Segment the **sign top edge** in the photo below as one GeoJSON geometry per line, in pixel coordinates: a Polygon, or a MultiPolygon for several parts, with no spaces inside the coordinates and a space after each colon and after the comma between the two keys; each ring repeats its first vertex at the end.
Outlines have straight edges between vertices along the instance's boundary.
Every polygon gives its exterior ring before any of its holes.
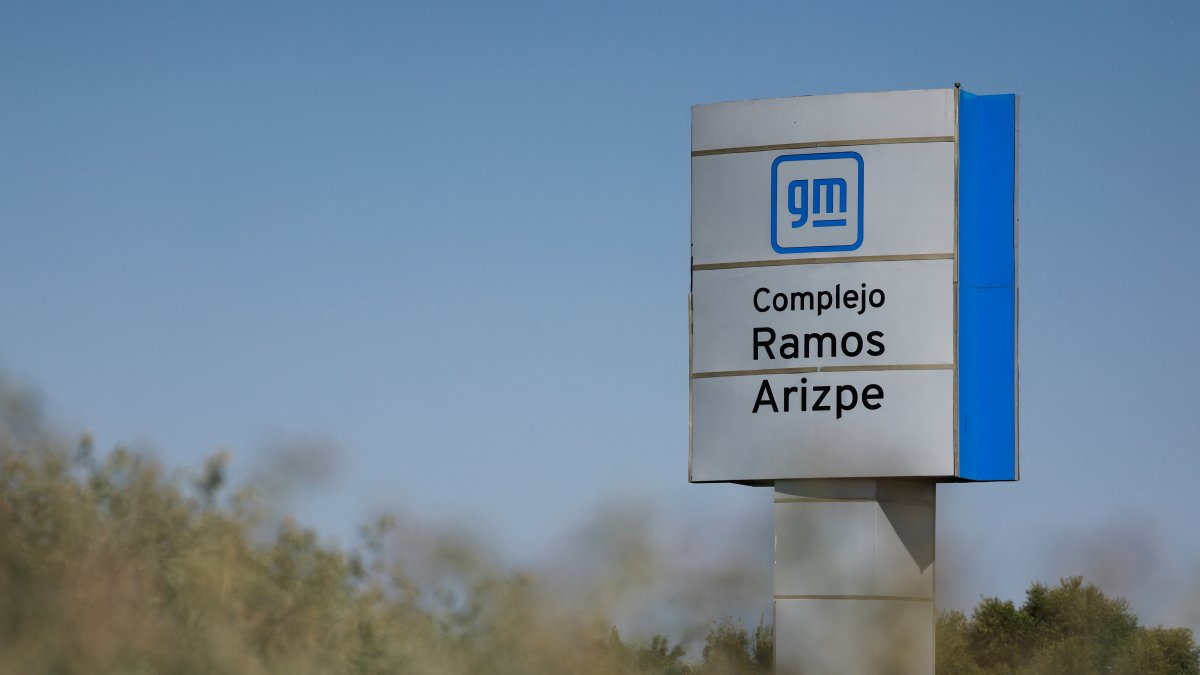
{"type": "Polygon", "coordinates": [[[953,88],[801,96],[699,104],[692,106],[692,152],[791,144],[862,140],[921,138],[955,136],[956,127],[956,95],[953,88]]]}
{"type": "Polygon", "coordinates": [[[952,87],[946,88],[910,89],[885,90],[868,92],[844,92],[825,94],[802,94],[794,96],[778,97],[768,97],[700,103],[691,105],[693,110],[716,106],[739,105],[752,105],[762,103],[794,101],[811,101],[817,99],[826,99],[872,97],[901,94],[951,94],[956,90],[952,87]]]}

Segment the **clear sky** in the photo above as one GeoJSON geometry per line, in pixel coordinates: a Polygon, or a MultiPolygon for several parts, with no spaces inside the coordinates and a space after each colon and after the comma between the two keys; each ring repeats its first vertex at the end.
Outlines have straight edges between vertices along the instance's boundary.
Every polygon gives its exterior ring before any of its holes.
{"type": "Polygon", "coordinates": [[[1200,2],[1039,2],[435,3],[2,3],[0,28],[0,369],[40,388],[65,427],[92,430],[101,449],[123,442],[155,446],[172,466],[193,465],[221,446],[233,449],[241,467],[286,439],[326,439],[341,449],[327,479],[296,499],[302,519],[343,540],[371,512],[396,507],[474,523],[514,557],[531,556],[602,505],[642,502],[682,528],[712,523],[763,523],[739,545],[770,547],[771,492],[764,489],[686,483],[690,105],[759,97],[953,86],[1020,95],[1021,483],[939,488],[938,602],[968,608],[982,593],[1017,597],[1030,581],[1084,572],[1127,594],[1144,619],[1200,626],[1200,441],[1197,268],[1200,245],[1200,2]]]}

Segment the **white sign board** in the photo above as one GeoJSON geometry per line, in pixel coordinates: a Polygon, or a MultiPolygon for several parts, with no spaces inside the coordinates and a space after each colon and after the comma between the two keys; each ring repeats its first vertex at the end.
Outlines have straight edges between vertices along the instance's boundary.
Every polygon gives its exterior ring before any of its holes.
{"type": "Polygon", "coordinates": [[[979,97],[950,89],[766,100],[698,106],[693,109],[692,200],[691,396],[692,408],[690,480],[768,482],[776,479],[891,476],[1005,480],[1016,479],[1015,278],[1015,96],[979,97]],[[960,287],[964,266],[970,283],[960,287]],[[994,178],[1008,172],[1007,184],[994,178]]]}

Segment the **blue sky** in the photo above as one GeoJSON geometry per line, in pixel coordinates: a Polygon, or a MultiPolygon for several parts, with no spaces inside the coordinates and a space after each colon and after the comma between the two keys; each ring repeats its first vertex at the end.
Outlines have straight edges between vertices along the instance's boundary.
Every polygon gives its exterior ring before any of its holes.
{"type": "Polygon", "coordinates": [[[1021,483],[943,487],[939,491],[939,601],[967,607],[982,594],[1018,595],[1030,581],[1083,572],[1106,580],[1149,619],[1200,625],[1199,459],[1197,266],[1200,232],[1194,182],[1200,174],[1200,6],[1196,3],[357,3],[127,3],[120,5],[6,2],[0,13],[0,368],[40,388],[64,426],[92,430],[100,446],[151,444],[174,466],[194,464],[220,447],[232,448],[244,468],[265,448],[293,438],[327,439],[341,449],[333,472],[295,501],[303,519],[342,539],[374,510],[400,507],[475,523],[515,558],[534,554],[599,506],[644,499],[673,523],[769,520],[769,490],[687,483],[687,327],[690,106],[695,103],[791,95],[952,86],[1021,96],[1021,483]]]}

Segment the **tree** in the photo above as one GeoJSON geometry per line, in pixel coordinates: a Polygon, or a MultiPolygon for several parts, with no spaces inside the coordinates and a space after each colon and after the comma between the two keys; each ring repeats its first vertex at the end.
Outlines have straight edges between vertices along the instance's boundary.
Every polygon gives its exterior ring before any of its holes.
{"type": "Polygon", "coordinates": [[[774,631],[762,619],[752,635],[738,623],[729,618],[724,618],[709,628],[702,654],[703,660],[697,672],[707,675],[728,675],[771,672],[773,665],[774,631]]]}
{"type": "Polygon", "coordinates": [[[1140,627],[1124,599],[1106,597],[1096,586],[1084,582],[1081,577],[1070,577],[1053,587],[1037,583],[1031,586],[1021,607],[997,598],[984,598],[968,619],[960,612],[943,612],[938,619],[937,673],[948,675],[978,674],[983,675],[1085,675],[1113,673],[1123,675],[1200,675],[1200,652],[1190,630],[1140,627]]]}

